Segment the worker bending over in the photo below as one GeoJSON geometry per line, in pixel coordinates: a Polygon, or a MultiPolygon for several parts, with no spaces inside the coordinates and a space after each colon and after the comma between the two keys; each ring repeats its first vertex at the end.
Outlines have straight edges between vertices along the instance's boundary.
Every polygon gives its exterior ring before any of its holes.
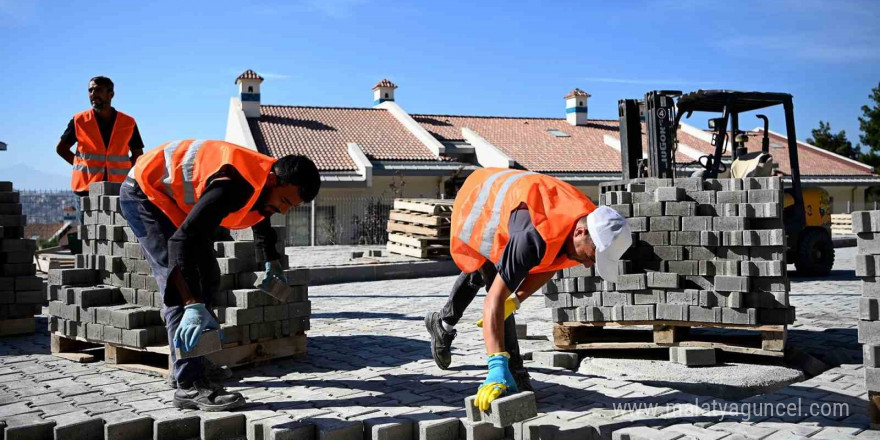
{"type": "Polygon", "coordinates": [[[240,393],[231,393],[212,383],[206,375],[207,361],[202,357],[176,359],[174,346],[190,352],[196,345],[203,331],[220,327],[210,310],[213,295],[218,292],[220,277],[219,267],[213,251],[213,234],[219,225],[233,230],[252,227],[256,238],[258,258],[266,261],[267,276],[285,278],[275,245],[277,238],[268,218],[275,213],[286,214],[289,209],[314,200],[320,188],[320,176],[314,163],[306,157],[291,155],[275,159],[252,150],[222,141],[185,140],[167,143],[142,156],[123,183],[120,195],[122,213],[140,242],[163,297],[163,310],[173,362],[173,374],[177,388],[173,401],[175,407],[217,411],[232,409],[246,403],[240,393]]]}
{"type": "Polygon", "coordinates": [[[123,182],[130,169],[143,152],[144,145],[135,120],[130,116],[118,111],[110,105],[115,94],[113,81],[106,77],[98,76],[91,79],[88,86],[89,98],[92,108],[77,114],[71,119],[56,148],[56,153],[73,166],[71,186],[77,196],[87,196],[89,183],[105,181],[114,182],[123,182]],[[71,152],[71,146],[77,145],[76,153],[71,152]]]}
{"type": "Polygon", "coordinates": [[[451,343],[456,334],[454,327],[480,288],[485,286],[488,292],[483,309],[483,333],[487,352],[488,376],[479,388],[475,405],[484,410],[507,389],[513,392],[531,390],[529,376],[524,368],[516,337],[513,313],[523,301],[549,281],[556,271],[581,264],[588,267],[595,265],[600,276],[613,283],[617,280],[619,260],[633,242],[626,218],[608,207],[597,207],[583,194],[571,185],[549,176],[521,170],[488,168],[477,170],[466,179],[454,202],[451,232],[451,255],[461,271],[443,311],[429,313],[425,320],[431,339],[432,355],[439,368],[447,369],[451,361],[451,343]]]}

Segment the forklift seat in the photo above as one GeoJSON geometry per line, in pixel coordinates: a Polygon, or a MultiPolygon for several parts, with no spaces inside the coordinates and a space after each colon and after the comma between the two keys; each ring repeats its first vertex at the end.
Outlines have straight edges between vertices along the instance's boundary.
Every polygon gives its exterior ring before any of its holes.
{"type": "Polygon", "coordinates": [[[774,165],[773,158],[771,154],[758,151],[739,156],[731,165],[731,177],[735,178],[756,177],[768,177],[772,176],[774,165]]]}

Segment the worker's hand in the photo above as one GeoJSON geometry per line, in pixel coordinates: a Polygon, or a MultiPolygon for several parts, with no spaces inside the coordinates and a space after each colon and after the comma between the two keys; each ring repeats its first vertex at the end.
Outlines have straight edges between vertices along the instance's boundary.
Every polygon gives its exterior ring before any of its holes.
{"type": "MultiPolygon", "coordinates": [[[[515,293],[509,297],[505,300],[504,307],[504,318],[505,320],[517,310],[519,309],[521,303],[515,293]]],[[[483,319],[482,318],[476,322],[477,327],[482,327],[483,323],[483,319]]]]}
{"type": "Polygon", "coordinates": [[[286,284],[288,284],[288,280],[284,272],[284,268],[279,260],[274,260],[270,261],[267,261],[265,265],[267,278],[273,277],[280,280],[286,284]]]}
{"type": "Polygon", "coordinates": [[[491,402],[501,396],[505,391],[518,392],[516,383],[508,367],[509,355],[506,351],[490,356],[487,360],[489,371],[485,380],[478,390],[474,405],[482,411],[487,411],[490,407],[491,402]]]}
{"type": "Polygon", "coordinates": [[[220,328],[217,322],[211,315],[203,303],[197,303],[185,306],[183,317],[175,332],[174,339],[174,345],[186,352],[191,351],[197,345],[202,333],[206,330],[220,328]]]}

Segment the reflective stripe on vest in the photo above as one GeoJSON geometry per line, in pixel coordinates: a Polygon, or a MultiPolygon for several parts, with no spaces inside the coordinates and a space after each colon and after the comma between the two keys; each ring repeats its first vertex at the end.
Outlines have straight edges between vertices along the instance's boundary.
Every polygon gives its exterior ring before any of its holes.
{"type": "Polygon", "coordinates": [[[161,180],[164,186],[166,195],[173,199],[174,197],[173,191],[171,185],[171,181],[173,174],[173,169],[171,169],[173,162],[173,156],[176,150],[180,145],[182,141],[173,141],[166,145],[164,149],[165,168],[163,176],[161,180]]]}
{"type": "Polygon", "coordinates": [[[194,140],[186,152],[182,162],[183,183],[184,197],[184,203],[188,205],[195,205],[195,192],[193,182],[193,170],[196,156],[205,141],[202,140],[194,140]]]}
{"type": "Polygon", "coordinates": [[[501,218],[501,210],[506,194],[513,183],[524,177],[535,174],[534,172],[523,172],[513,176],[506,180],[499,189],[496,196],[492,210],[490,219],[485,226],[482,236],[479,252],[482,255],[489,257],[491,254],[492,246],[494,242],[494,238],[501,218]]]}
{"type": "Polygon", "coordinates": [[[484,182],[479,194],[472,207],[459,235],[459,239],[465,243],[469,243],[473,232],[474,225],[479,218],[482,210],[488,199],[491,192],[491,187],[498,178],[511,173],[516,170],[507,170],[492,175],[484,182]]]}
{"type": "Polygon", "coordinates": [[[130,158],[128,156],[116,155],[107,155],[78,152],[74,155],[87,160],[98,160],[103,161],[105,160],[115,162],[130,162],[130,158]]]}

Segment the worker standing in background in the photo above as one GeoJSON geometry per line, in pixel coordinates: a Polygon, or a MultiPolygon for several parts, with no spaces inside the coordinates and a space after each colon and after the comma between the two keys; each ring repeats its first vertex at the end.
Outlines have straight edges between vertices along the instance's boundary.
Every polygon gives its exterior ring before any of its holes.
{"type": "Polygon", "coordinates": [[[484,303],[482,324],[487,353],[488,376],[478,390],[475,405],[486,411],[491,402],[508,390],[513,392],[532,390],[519,350],[513,314],[523,300],[542,287],[559,270],[580,264],[589,267],[595,264],[599,275],[607,281],[616,282],[620,258],[632,243],[632,236],[626,219],[611,208],[595,206],[585,195],[571,185],[549,176],[522,170],[487,168],[475,171],[467,179],[456,197],[453,209],[450,250],[455,263],[462,271],[442,312],[430,312],[424,320],[431,338],[432,355],[439,368],[447,369],[451,360],[451,343],[456,334],[454,327],[480,288],[486,286],[488,293],[484,303]]]}
{"type": "Polygon", "coordinates": [[[220,272],[214,253],[213,234],[219,226],[234,229],[253,228],[259,260],[266,260],[266,276],[284,280],[284,271],[276,247],[277,237],[270,223],[271,214],[286,214],[289,209],[311,201],[317,196],[321,183],[317,168],[313,162],[304,156],[289,155],[276,160],[253,150],[222,141],[183,140],[167,143],[142,156],[123,183],[120,193],[121,211],[141,245],[163,297],[163,314],[170,344],[176,390],[173,401],[175,407],[219,412],[245,405],[242,394],[229,392],[211,382],[205,357],[175,358],[175,346],[188,353],[195,348],[204,330],[220,328],[210,309],[213,297],[219,290],[220,272]]]}
{"type": "Polygon", "coordinates": [[[105,181],[114,182],[123,182],[129,170],[143,153],[144,145],[134,119],[112,107],[111,102],[114,96],[114,84],[108,77],[98,76],[91,79],[88,86],[89,98],[92,109],[74,115],[56,147],[57,154],[73,166],[71,188],[77,196],[87,196],[89,183],[105,181]],[[77,145],[75,154],[70,150],[73,145],[77,145]]]}

